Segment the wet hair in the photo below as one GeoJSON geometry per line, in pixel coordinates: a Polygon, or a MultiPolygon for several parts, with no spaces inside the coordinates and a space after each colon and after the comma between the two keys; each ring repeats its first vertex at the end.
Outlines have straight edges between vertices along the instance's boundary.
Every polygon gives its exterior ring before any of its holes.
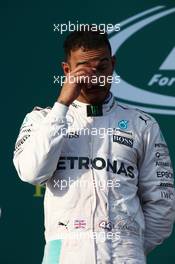
{"type": "Polygon", "coordinates": [[[83,48],[88,50],[97,49],[105,47],[108,47],[111,55],[112,51],[111,53],[111,47],[110,43],[108,39],[107,33],[103,33],[99,30],[94,31],[90,28],[86,28],[85,26],[84,30],[78,31],[74,31],[69,34],[66,38],[64,42],[64,49],[65,57],[65,61],[68,61],[70,57],[71,53],[71,51],[74,51],[80,48],[83,48]]]}

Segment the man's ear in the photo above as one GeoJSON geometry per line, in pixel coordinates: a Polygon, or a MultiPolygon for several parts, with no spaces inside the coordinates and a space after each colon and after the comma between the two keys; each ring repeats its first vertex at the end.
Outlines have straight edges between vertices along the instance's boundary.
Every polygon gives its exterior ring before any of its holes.
{"type": "Polygon", "coordinates": [[[70,72],[70,65],[66,62],[62,62],[62,68],[64,72],[65,76],[66,75],[70,72]]]}
{"type": "Polygon", "coordinates": [[[111,59],[113,70],[114,70],[116,62],[116,57],[114,56],[112,56],[111,59]]]}

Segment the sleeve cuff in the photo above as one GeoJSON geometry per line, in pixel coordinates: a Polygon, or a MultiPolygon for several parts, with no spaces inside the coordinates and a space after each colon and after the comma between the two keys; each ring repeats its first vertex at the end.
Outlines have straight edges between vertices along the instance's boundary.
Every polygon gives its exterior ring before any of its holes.
{"type": "Polygon", "coordinates": [[[63,117],[65,117],[67,113],[69,107],[65,105],[58,102],[55,102],[55,103],[51,111],[54,116],[58,118],[63,117]]]}
{"type": "Polygon", "coordinates": [[[44,123],[49,123],[47,122],[55,123],[55,122],[61,125],[64,125],[66,122],[66,115],[69,108],[69,107],[58,102],[55,102],[55,103],[52,108],[51,110],[44,120],[44,123]]]}

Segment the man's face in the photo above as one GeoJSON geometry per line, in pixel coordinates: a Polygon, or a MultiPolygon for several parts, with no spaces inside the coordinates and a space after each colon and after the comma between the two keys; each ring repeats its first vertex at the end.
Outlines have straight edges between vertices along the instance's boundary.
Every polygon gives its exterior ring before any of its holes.
{"type": "Polygon", "coordinates": [[[82,66],[83,67],[87,67],[91,69],[92,69],[92,74],[89,78],[90,82],[88,84],[86,83],[82,85],[81,93],[77,99],[83,102],[89,103],[92,104],[103,102],[107,95],[108,95],[111,84],[111,81],[107,82],[107,77],[112,75],[114,67],[114,57],[111,57],[108,47],[101,47],[103,48],[92,50],[86,50],[82,48],[77,49],[79,50],[72,51],[68,62],[63,65],[64,72],[65,74],[69,73],[74,70],[78,67],[82,66]]]}

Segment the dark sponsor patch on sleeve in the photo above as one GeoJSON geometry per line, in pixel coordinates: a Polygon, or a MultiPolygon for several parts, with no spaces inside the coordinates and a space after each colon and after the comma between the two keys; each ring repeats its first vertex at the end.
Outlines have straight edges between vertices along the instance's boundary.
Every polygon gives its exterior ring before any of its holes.
{"type": "Polygon", "coordinates": [[[15,151],[19,150],[22,144],[24,144],[24,143],[30,136],[31,135],[26,135],[23,137],[18,141],[17,142],[15,146],[15,151]]]}

